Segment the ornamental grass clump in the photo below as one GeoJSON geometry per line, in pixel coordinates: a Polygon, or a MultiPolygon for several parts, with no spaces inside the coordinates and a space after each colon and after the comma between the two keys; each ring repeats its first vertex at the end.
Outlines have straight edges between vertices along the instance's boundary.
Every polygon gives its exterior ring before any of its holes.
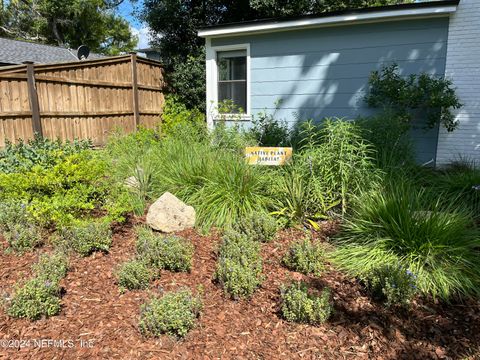
{"type": "Polygon", "coordinates": [[[247,298],[251,296],[255,290],[262,282],[262,258],[260,252],[260,243],[251,239],[247,235],[231,230],[227,230],[224,235],[222,244],[219,250],[219,256],[216,271],[214,277],[224,290],[224,292],[234,299],[247,298]]]}
{"type": "Polygon", "coordinates": [[[236,225],[235,223],[234,229],[241,233],[243,233],[248,237],[256,241],[264,243],[271,242],[275,237],[278,229],[278,225],[274,218],[265,213],[254,212],[242,218],[236,225]]]}
{"type": "Polygon", "coordinates": [[[333,312],[333,307],[330,301],[330,291],[327,287],[320,292],[313,289],[310,289],[306,283],[302,282],[296,282],[281,288],[281,311],[282,315],[287,321],[301,323],[305,323],[315,325],[326,322],[333,312]]]}
{"type": "Polygon", "coordinates": [[[182,290],[167,293],[160,298],[155,297],[141,307],[139,327],[142,334],[149,336],[159,336],[162,334],[166,334],[180,338],[186,336],[189,331],[194,328],[196,321],[200,314],[202,307],[202,302],[200,297],[193,295],[189,289],[182,289],[182,290]]]}
{"type": "Polygon", "coordinates": [[[324,269],[325,253],[323,246],[321,244],[310,239],[304,239],[291,245],[291,246],[283,259],[283,263],[291,270],[297,271],[307,275],[310,274],[320,275],[324,269]]]}
{"type": "Polygon", "coordinates": [[[51,254],[45,254],[41,256],[37,264],[32,267],[36,276],[15,287],[13,297],[8,301],[7,308],[7,312],[11,317],[26,318],[32,320],[36,320],[44,316],[52,316],[58,314],[61,308],[60,298],[61,296],[61,288],[59,284],[60,280],[65,276],[68,269],[68,260],[65,254],[61,253],[55,253],[51,254]]]}
{"type": "Polygon", "coordinates": [[[133,290],[144,289],[148,288],[150,282],[154,277],[154,273],[152,269],[142,260],[136,259],[135,259],[122,263],[116,272],[117,282],[122,292],[125,290],[133,290]]]}
{"type": "Polygon", "coordinates": [[[387,266],[401,266],[417,275],[416,285],[421,293],[448,300],[454,297],[480,296],[480,231],[474,222],[468,207],[461,207],[455,203],[445,204],[442,194],[430,193],[423,189],[418,189],[404,182],[397,181],[384,187],[380,186],[374,191],[365,192],[357,200],[352,212],[343,224],[340,235],[335,239],[337,247],[331,258],[337,266],[353,275],[363,278],[373,270],[387,266]]]}
{"type": "Polygon", "coordinates": [[[154,232],[146,227],[142,226],[137,228],[137,240],[136,247],[138,256],[149,266],[156,269],[161,269],[179,272],[189,272],[192,266],[194,250],[193,244],[187,239],[178,236],[168,235],[162,235],[154,232]]]}
{"type": "Polygon", "coordinates": [[[66,251],[73,251],[83,256],[87,256],[96,251],[108,252],[112,242],[112,234],[109,223],[96,221],[78,221],[71,225],[62,227],[57,232],[54,242],[62,249],[66,251]]]}

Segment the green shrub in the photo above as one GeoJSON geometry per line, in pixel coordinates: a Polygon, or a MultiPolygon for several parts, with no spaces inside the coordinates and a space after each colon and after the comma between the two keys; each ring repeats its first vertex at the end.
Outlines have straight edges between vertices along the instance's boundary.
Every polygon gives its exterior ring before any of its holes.
{"type": "Polygon", "coordinates": [[[462,106],[456,94],[451,81],[443,77],[433,76],[427,73],[413,74],[407,77],[401,75],[397,64],[386,66],[380,71],[375,71],[370,75],[369,84],[369,91],[365,99],[368,105],[372,107],[387,109],[407,118],[412,121],[415,112],[421,111],[426,114],[427,127],[432,128],[437,124],[443,125],[448,131],[452,131],[456,128],[457,124],[451,109],[457,109],[462,106]]]}
{"type": "Polygon", "coordinates": [[[361,278],[372,270],[386,266],[395,266],[400,265],[416,274],[418,287],[420,292],[447,299],[457,296],[480,295],[480,259],[479,255],[480,233],[468,211],[455,204],[447,206],[442,202],[442,194],[430,193],[401,182],[396,182],[384,187],[379,186],[375,191],[367,191],[359,197],[350,216],[343,224],[341,233],[335,240],[338,246],[332,259],[339,267],[361,278]]]}
{"type": "Polygon", "coordinates": [[[193,109],[189,109],[180,101],[178,95],[166,95],[162,116],[162,132],[166,134],[170,134],[175,131],[176,127],[188,124],[199,127],[206,125],[205,113],[195,108],[193,109]]]}
{"type": "Polygon", "coordinates": [[[18,202],[8,202],[4,203],[0,203],[0,231],[8,243],[10,248],[18,252],[22,252],[30,250],[37,246],[43,242],[43,235],[41,230],[34,222],[27,210],[25,205],[18,202]]]}
{"type": "Polygon", "coordinates": [[[290,131],[286,122],[281,122],[275,118],[275,113],[267,113],[266,110],[253,117],[250,131],[260,146],[271,146],[275,147],[282,146],[290,146],[290,131]]]}
{"type": "Polygon", "coordinates": [[[188,239],[170,235],[166,236],[155,233],[148,228],[144,226],[137,228],[138,239],[136,245],[137,252],[140,258],[146,261],[148,265],[155,268],[173,271],[190,271],[194,252],[193,244],[188,239]]]}
{"type": "Polygon", "coordinates": [[[330,302],[330,290],[326,287],[320,294],[313,292],[305,283],[299,282],[282,287],[281,292],[281,312],[286,321],[313,324],[318,324],[327,321],[333,311],[333,307],[330,302]]]}
{"type": "Polygon", "coordinates": [[[14,295],[8,307],[7,312],[10,316],[22,318],[27,318],[31,320],[39,319],[42,315],[51,316],[58,314],[61,308],[60,299],[60,290],[58,283],[38,277],[28,280],[21,286],[17,286],[14,292],[14,295]]]}
{"type": "Polygon", "coordinates": [[[83,256],[87,256],[96,251],[101,251],[108,252],[112,241],[112,234],[109,223],[105,222],[93,222],[86,221],[77,223],[58,229],[55,241],[59,246],[67,251],[72,250],[83,256]]]}
{"type": "Polygon", "coordinates": [[[293,244],[289,249],[283,260],[284,263],[289,269],[300,272],[304,274],[312,274],[319,275],[324,269],[325,252],[322,245],[309,239],[305,239],[293,244]]]}
{"type": "Polygon", "coordinates": [[[66,157],[83,151],[91,147],[91,142],[83,140],[76,140],[72,142],[68,142],[63,143],[59,140],[50,140],[36,135],[35,138],[25,142],[21,140],[16,144],[8,142],[3,150],[0,150],[0,172],[5,173],[14,173],[26,171],[30,171],[35,166],[43,168],[50,168],[56,165],[66,157]]]}
{"type": "Polygon", "coordinates": [[[276,221],[270,216],[264,213],[255,212],[248,215],[244,218],[239,221],[234,227],[238,232],[246,234],[250,238],[256,241],[265,243],[270,242],[275,238],[278,229],[278,225],[276,221]]]}
{"type": "Polygon", "coordinates": [[[122,264],[116,272],[118,284],[121,290],[127,289],[129,290],[144,289],[148,288],[150,280],[154,277],[153,271],[149,268],[145,262],[141,260],[135,259],[126,262],[122,264]]]}
{"type": "Polygon", "coordinates": [[[225,231],[222,244],[219,250],[219,257],[216,271],[214,275],[215,280],[221,285],[225,292],[235,299],[250,297],[262,281],[262,260],[260,252],[260,244],[252,239],[249,239],[247,235],[239,233],[233,230],[225,231]]]}
{"type": "Polygon", "coordinates": [[[416,277],[410,270],[406,269],[402,266],[395,266],[388,265],[373,269],[365,276],[364,282],[374,298],[384,301],[387,307],[396,306],[408,307],[417,292],[416,281],[416,277]]]}
{"type": "Polygon", "coordinates": [[[164,334],[180,337],[184,337],[194,326],[202,308],[202,303],[200,298],[193,295],[190,290],[181,290],[179,291],[167,293],[160,298],[153,298],[147,303],[141,306],[141,310],[139,327],[141,332],[146,335],[157,336],[164,334]]]}
{"type": "Polygon", "coordinates": [[[40,256],[39,261],[32,267],[36,276],[15,287],[14,294],[8,303],[7,312],[10,316],[35,320],[43,316],[52,316],[58,314],[61,308],[60,300],[61,290],[59,283],[62,278],[66,275],[68,268],[68,260],[65,254],[57,252],[50,254],[47,253],[40,256]]]}
{"type": "Polygon", "coordinates": [[[38,262],[33,266],[33,270],[37,278],[45,279],[53,283],[58,283],[66,274],[68,270],[69,265],[67,256],[61,252],[56,252],[54,253],[46,253],[40,256],[38,262]]]}

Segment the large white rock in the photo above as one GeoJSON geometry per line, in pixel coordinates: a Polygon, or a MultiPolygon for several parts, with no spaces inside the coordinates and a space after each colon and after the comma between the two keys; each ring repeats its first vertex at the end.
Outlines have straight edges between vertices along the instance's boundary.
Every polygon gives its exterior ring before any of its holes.
{"type": "Polygon", "coordinates": [[[153,229],[165,232],[171,232],[184,230],[193,227],[195,223],[196,213],[193,207],[187,205],[172,194],[166,191],[162,196],[155,201],[150,207],[147,213],[146,221],[149,226],[153,229]]]}

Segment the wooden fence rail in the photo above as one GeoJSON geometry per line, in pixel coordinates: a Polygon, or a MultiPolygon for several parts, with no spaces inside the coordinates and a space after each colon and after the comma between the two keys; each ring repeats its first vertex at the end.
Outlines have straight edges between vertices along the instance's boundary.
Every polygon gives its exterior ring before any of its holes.
{"type": "Polygon", "coordinates": [[[48,138],[65,140],[82,139],[91,139],[96,146],[104,145],[109,134],[116,129],[120,129],[128,133],[133,131],[139,126],[152,127],[160,122],[164,101],[163,90],[164,86],[163,67],[157,62],[140,57],[133,53],[128,55],[69,63],[42,65],[30,63],[0,68],[0,147],[5,146],[6,141],[15,142],[19,139],[32,139],[35,133],[48,138]]]}

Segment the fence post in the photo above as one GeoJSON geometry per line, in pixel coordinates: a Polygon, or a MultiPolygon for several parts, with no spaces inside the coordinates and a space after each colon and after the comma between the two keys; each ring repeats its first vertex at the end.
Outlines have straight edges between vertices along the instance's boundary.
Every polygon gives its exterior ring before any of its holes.
{"type": "Polygon", "coordinates": [[[27,80],[29,99],[30,107],[32,115],[32,126],[34,134],[38,134],[39,136],[43,137],[43,133],[40,116],[40,111],[39,107],[38,96],[36,88],[34,70],[34,63],[30,61],[26,61],[22,64],[26,65],[27,80]]]}
{"type": "Polygon", "coordinates": [[[136,52],[131,52],[130,55],[131,55],[132,77],[132,91],[133,109],[134,119],[136,127],[137,128],[140,123],[139,106],[138,88],[137,69],[137,56],[136,52]]]}

